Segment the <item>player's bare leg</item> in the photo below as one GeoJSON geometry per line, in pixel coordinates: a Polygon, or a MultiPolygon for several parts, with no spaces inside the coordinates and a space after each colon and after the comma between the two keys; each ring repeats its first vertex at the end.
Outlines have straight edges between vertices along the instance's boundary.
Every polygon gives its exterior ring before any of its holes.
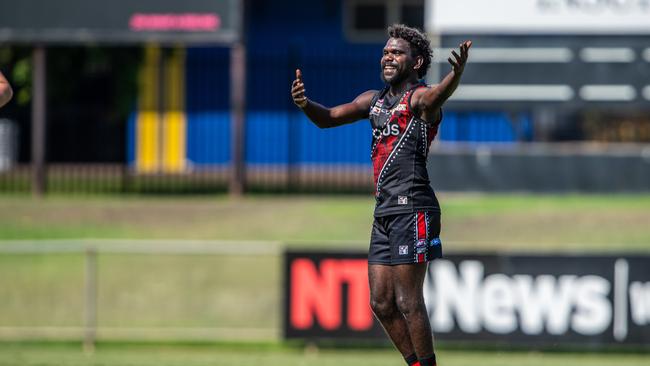
{"type": "Polygon", "coordinates": [[[392,272],[393,276],[392,281],[395,292],[395,299],[399,312],[403,315],[407,325],[412,345],[419,359],[422,366],[426,366],[435,365],[435,361],[432,332],[423,296],[423,284],[427,268],[427,263],[397,265],[392,267],[392,272]]]}
{"type": "Polygon", "coordinates": [[[404,315],[399,311],[395,294],[393,269],[395,266],[372,264],[368,265],[369,276],[371,307],[375,315],[382,325],[394,345],[405,358],[414,354],[415,352],[410,336],[409,329],[404,315]]]}

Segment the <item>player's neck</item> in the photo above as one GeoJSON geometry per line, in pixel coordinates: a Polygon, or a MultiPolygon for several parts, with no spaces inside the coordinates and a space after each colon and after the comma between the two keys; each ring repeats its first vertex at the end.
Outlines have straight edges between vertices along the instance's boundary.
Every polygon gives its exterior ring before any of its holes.
{"type": "Polygon", "coordinates": [[[396,84],[391,84],[389,90],[389,94],[394,96],[399,95],[410,89],[414,86],[418,84],[419,82],[417,78],[410,78],[396,84]]]}

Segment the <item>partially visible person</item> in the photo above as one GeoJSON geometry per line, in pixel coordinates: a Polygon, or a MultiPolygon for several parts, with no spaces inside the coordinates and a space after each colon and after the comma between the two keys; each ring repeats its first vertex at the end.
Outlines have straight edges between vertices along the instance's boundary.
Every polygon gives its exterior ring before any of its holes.
{"type": "Polygon", "coordinates": [[[2,73],[1,71],[0,73],[0,107],[1,107],[8,103],[11,99],[13,95],[13,91],[10,84],[2,73]]]}

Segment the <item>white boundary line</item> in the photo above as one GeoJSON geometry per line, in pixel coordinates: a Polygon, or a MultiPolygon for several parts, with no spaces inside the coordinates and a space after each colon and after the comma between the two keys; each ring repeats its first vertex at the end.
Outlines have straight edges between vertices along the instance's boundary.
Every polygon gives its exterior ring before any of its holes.
{"type": "MultiPolygon", "coordinates": [[[[266,328],[224,327],[207,328],[202,327],[103,327],[97,327],[97,339],[102,340],[207,340],[211,339],[228,340],[276,340],[281,338],[281,330],[277,327],[266,328]]],[[[0,326],[0,340],[41,340],[45,339],[64,340],[82,340],[86,331],[85,327],[60,326],[0,326]]]]}
{"type": "Polygon", "coordinates": [[[0,253],[28,254],[33,253],[79,253],[91,250],[103,253],[129,253],[152,254],[212,254],[235,255],[277,255],[281,253],[284,246],[280,241],[213,241],[191,240],[159,240],[153,239],[149,240],[109,239],[58,239],[56,240],[18,240],[0,241],[0,253]]]}
{"type": "MultiPolygon", "coordinates": [[[[64,239],[22,240],[0,240],[0,254],[60,254],[75,253],[80,254],[90,250],[100,253],[117,254],[187,254],[240,255],[282,255],[285,250],[292,251],[307,252],[312,251],[353,252],[366,251],[370,241],[369,240],[300,240],[276,241],[202,240],[168,239],[64,239]]],[[[536,249],[508,248],[502,250],[486,248],[493,246],[494,241],[468,241],[451,239],[442,241],[449,247],[445,250],[449,254],[467,254],[470,249],[472,253],[477,251],[484,254],[506,253],[511,254],[543,254],[552,253],[562,255],[580,255],[585,253],[580,248],[585,244],[577,242],[563,244],[563,249],[559,249],[557,243],[536,243],[536,249]],[[551,249],[539,249],[546,247],[551,249]]],[[[609,255],[614,252],[599,246],[592,254],[601,255],[609,255]]],[[[517,242],[503,243],[508,246],[517,244],[517,242]]],[[[632,156],[627,153],[620,156],[632,156]]],[[[442,191],[442,195],[450,193],[442,191]]]]}

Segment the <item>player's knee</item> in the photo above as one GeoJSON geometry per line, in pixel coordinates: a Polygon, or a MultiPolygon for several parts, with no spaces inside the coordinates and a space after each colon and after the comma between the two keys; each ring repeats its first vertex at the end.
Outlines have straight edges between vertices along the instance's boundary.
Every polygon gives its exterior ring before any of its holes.
{"type": "Polygon", "coordinates": [[[420,311],[423,305],[423,300],[417,297],[413,296],[402,296],[397,296],[396,303],[397,307],[400,313],[407,317],[412,314],[417,313],[415,312],[420,311]]]}
{"type": "Polygon", "coordinates": [[[377,297],[373,296],[370,301],[370,305],[373,312],[378,318],[384,318],[392,316],[396,311],[396,306],[392,299],[385,297],[377,297]]]}

